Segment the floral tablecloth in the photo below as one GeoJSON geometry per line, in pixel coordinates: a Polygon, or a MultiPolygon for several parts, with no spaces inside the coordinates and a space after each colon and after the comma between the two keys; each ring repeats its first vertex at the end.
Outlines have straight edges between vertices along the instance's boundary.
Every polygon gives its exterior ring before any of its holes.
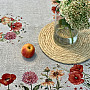
{"type": "Polygon", "coordinates": [[[7,90],[8,88],[11,90],[57,90],[89,90],[90,88],[90,60],[87,61],[79,64],[80,65],[69,65],[56,62],[47,57],[41,50],[38,43],[38,36],[41,29],[47,24],[52,22],[53,20],[52,16],[53,14],[51,11],[51,1],[49,0],[1,0],[0,3],[0,78],[1,76],[0,81],[1,85],[0,86],[0,90],[7,90]],[[34,45],[35,47],[35,53],[33,57],[29,59],[22,57],[21,50],[22,46],[27,43],[30,43],[34,45]]]}

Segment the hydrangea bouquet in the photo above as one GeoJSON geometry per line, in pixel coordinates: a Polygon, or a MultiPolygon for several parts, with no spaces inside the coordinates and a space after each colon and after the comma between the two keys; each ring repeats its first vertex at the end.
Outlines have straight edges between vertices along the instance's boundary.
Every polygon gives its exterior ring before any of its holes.
{"type": "Polygon", "coordinates": [[[89,28],[90,24],[90,1],[86,0],[61,0],[63,1],[59,0],[54,0],[54,2],[59,3],[60,7],[59,11],[61,16],[64,17],[65,17],[66,22],[69,24],[70,24],[71,28],[81,30],[81,29],[85,29],[89,28]]]}
{"type": "Polygon", "coordinates": [[[78,31],[85,29],[88,29],[90,26],[90,4],[88,0],[52,0],[52,4],[57,5],[58,6],[53,6],[52,9],[53,13],[55,13],[55,28],[54,37],[54,41],[59,44],[67,45],[71,45],[75,43],[76,43],[76,42],[78,38],[78,31]]]}

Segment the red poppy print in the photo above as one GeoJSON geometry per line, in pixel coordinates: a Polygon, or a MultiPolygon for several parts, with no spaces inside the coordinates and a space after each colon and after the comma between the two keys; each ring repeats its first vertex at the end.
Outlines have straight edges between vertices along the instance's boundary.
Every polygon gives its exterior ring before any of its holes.
{"type": "Polygon", "coordinates": [[[77,90],[77,88],[74,88],[74,90],[77,90]]]}
{"type": "Polygon", "coordinates": [[[53,6],[52,8],[52,12],[55,13],[56,7],[53,6]]]}
{"type": "Polygon", "coordinates": [[[55,13],[55,10],[58,15],[59,11],[56,11],[56,7],[54,5],[52,8],[52,12],[55,13]]]}
{"type": "Polygon", "coordinates": [[[70,72],[68,80],[73,84],[76,85],[78,85],[84,82],[85,81],[81,78],[83,78],[83,74],[77,71],[72,71],[74,72],[70,72]]]}
{"type": "Polygon", "coordinates": [[[22,23],[18,22],[12,24],[11,22],[11,30],[15,31],[19,31],[22,27],[22,23]]]}
{"type": "Polygon", "coordinates": [[[9,74],[7,73],[2,75],[2,79],[0,79],[0,83],[6,86],[10,84],[16,79],[16,75],[12,74],[9,74]]]}
{"type": "Polygon", "coordinates": [[[74,65],[70,70],[70,72],[77,71],[81,72],[82,74],[83,70],[83,65],[74,65]]]}
{"type": "Polygon", "coordinates": [[[83,89],[81,86],[80,89],[83,89]]]}
{"type": "Polygon", "coordinates": [[[14,21],[13,17],[12,19],[11,17],[11,21],[14,21]]]}
{"type": "MultiPolygon", "coordinates": [[[[10,42],[9,41],[7,41],[7,44],[8,42],[10,43],[13,39],[16,39],[17,36],[22,32],[26,33],[26,31],[24,31],[25,27],[27,27],[27,25],[29,25],[29,24],[27,24],[25,21],[22,20],[20,20],[23,19],[22,17],[19,16],[15,17],[12,15],[12,13],[9,14],[8,13],[4,16],[2,18],[0,18],[0,24],[7,25],[9,28],[8,30],[9,30],[9,32],[6,32],[4,33],[4,31],[3,32],[0,32],[0,40],[2,43],[3,41],[10,40],[10,42]],[[8,15],[9,15],[9,16],[8,15]],[[8,16],[8,17],[7,17],[8,16]]],[[[18,42],[21,40],[18,40],[18,42]]],[[[20,36],[21,37],[21,36],[20,36]]],[[[13,43],[12,44],[13,44],[13,43]]]]}
{"type": "Polygon", "coordinates": [[[0,38],[2,38],[2,36],[3,32],[0,33],[0,38]]]}

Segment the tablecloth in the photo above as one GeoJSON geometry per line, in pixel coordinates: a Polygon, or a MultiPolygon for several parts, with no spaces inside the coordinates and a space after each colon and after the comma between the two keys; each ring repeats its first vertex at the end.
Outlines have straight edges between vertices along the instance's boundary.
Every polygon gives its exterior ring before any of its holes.
{"type": "MultiPolygon", "coordinates": [[[[52,60],[45,55],[40,48],[38,42],[38,36],[40,32],[40,31],[45,25],[54,21],[52,17],[53,13],[51,11],[51,1],[49,0],[1,0],[0,3],[0,18],[2,18],[4,16],[16,18],[21,19],[19,20],[24,26],[24,31],[22,30],[19,35],[17,35],[16,39],[12,40],[10,40],[0,41],[0,76],[1,78],[3,74],[7,73],[16,75],[16,80],[12,81],[14,82],[10,84],[10,90],[23,90],[19,87],[20,83],[24,83],[22,84],[27,87],[31,90],[31,89],[30,85],[26,84],[22,81],[22,77],[25,72],[30,72],[28,71],[35,72],[36,75],[37,73],[38,79],[37,83],[33,84],[33,87],[42,83],[46,81],[45,80],[46,77],[42,75],[46,73],[42,71],[47,67],[51,70],[57,71],[55,70],[59,69],[57,70],[63,70],[64,75],[60,77],[60,84],[62,87],[58,90],[88,90],[90,89],[82,84],[76,85],[73,84],[68,80],[69,76],[69,72],[71,67],[73,67],[73,65],[69,65],[56,62],[53,60],[52,60]],[[34,45],[35,47],[35,53],[33,57],[29,59],[24,58],[21,53],[21,49],[24,44],[27,44],[25,43],[30,43],[34,45]],[[58,67],[57,68],[57,63],[60,66],[58,67]]],[[[82,65],[83,65],[83,70],[86,74],[90,74],[90,60],[87,61],[79,64],[82,65]]],[[[0,23],[0,32],[2,32],[5,34],[10,31],[8,26],[4,25],[0,23]]],[[[2,84],[1,83],[0,90],[7,90],[7,86],[5,86],[2,84]]],[[[37,90],[45,90],[45,86],[41,87],[37,90]]],[[[53,82],[56,83],[56,82],[55,78],[53,82]]],[[[90,87],[90,82],[88,84],[90,87]]],[[[50,89],[53,90],[57,90],[55,89],[50,89]]]]}

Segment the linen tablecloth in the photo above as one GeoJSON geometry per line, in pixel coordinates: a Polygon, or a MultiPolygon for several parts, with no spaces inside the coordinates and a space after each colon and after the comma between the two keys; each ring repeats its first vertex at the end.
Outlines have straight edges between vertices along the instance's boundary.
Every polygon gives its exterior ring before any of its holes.
{"type": "MultiPolygon", "coordinates": [[[[0,18],[4,17],[2,16],[7,16],[7,17],[11,15],[14,18],[18,17],[19,18],[23,17],[22,18],[22,22],[26,22],[22,24],[24,24],[26,25],[24,29],[14,40],[10,41],[6,40],[7,41],[0,41],[0,77],[2,77],[2,75],[6,73],[15,74],[16,76],[16,80],[11,84],[10,85],[10,90],[21,90],[19,86],[21,82],[22,83],[31,90],[30,85],[26,84],[23,82],[22,81],[22,77],[25,72],[29,72],[30,71],[35,72],[36,75],[37,73],[38,79],[37,83],[33,84],[33,88],[36,85],[40,84],[44,82],[45,82],[45,77],[40,74],[42,73],[44,74],[43,70],[47,67],[51,70],[57,70],[55,69],[63,70],[64,75],[61,78],[60,85],[63,86],[63,87],[58,90],[88,90],[90,89],[82,84],[76,85],[75,85],[69,82],[68,80],[69,76],[69,72],[65,71],[67,70],[69,71],[72,66],[73,68],[73,65],[69,65],[56,62],[47,57],[41,50],[38,43],[38,36],[40,32],[40,31],[45,25],[54,21],[52,17],[53,13],[51,11],[51,1],[49,0],[1,0],[0,3],[0,18]],[[33,57],[29,59],[22,57],[21,50],[22,46],[27,43],[30,43],[34,45],[35,47],[35,53],[33,57]],[[56,68],[57,64],[61,66],[58,68],[56,68]],[[15,86],[16,84],[17,86],[17,87],[15,86]],[[22,38],[19,37],[21,36],[22,38]],[[42,78],[44,79],[41,79],[42,78]]],[[[80,64],[83,65],[83,70],[86,74],[90,74],[90,60],[87,61],[80,64]]],[[[0,22],[0,32],[6,33],[9,32],[9,28],[7,26],[3,25],[0,22]]],[[[1,83],[0,90],[7,90],[7,86],[5,86],[2,84],[1,83]]],[[[44,85],[43,88],[39,88],[39,90],[45,90],[44,85]]],[[[89,81],[89,85],[90,87],[90,83],[89,81]]],[[[51,90],[55,90],[57,89],[53,89],[51,90]]],[[[56,83],[55,79],[54,82],[56,83]]]]}

